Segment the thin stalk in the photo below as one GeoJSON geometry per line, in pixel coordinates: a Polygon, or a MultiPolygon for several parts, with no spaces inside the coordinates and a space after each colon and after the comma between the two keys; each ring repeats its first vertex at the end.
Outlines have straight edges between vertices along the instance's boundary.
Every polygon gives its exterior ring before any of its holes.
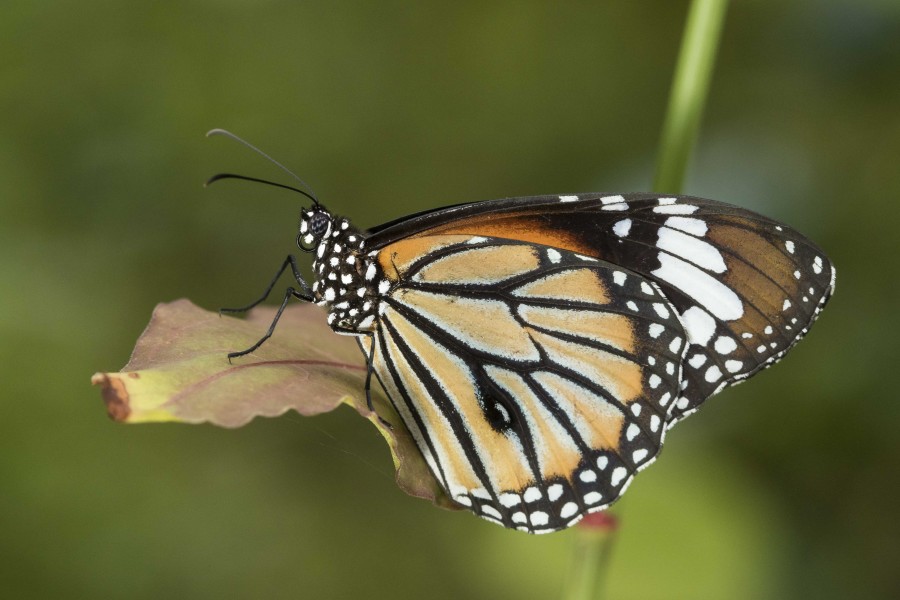
{"type": "Polygon", "coordinates": [[[569,574],[567,579],[564,600],[594,600],[603,597],[604,577],[610,557],[618,526],[618,519],[605,512],[590,514],[575,527],[573,555],[569,574]]]}
{"type": "Polygon", "coordinates": [[[707,96],[728,0],[693,0],[688,15],[675,72],[661,138],[658,162],[653,187],[654,191],[664,193],[681,193],[688,165],[697,137],[702,114],[707,96]]]}
{"type": "MultiPolygon", "coordinates": [[[[663,193],[681,193],[688,164],[696,141],[720,38],[728,0],[692,0],[687,18],[682,42],[676,67],[660,143],[659,160],[653,186],[655,191],[663,193]]],[[[605,577],[618,525],[616,518],[606,513],[596,513],[586,518],[575,528],[572,565],[566,583],[563,600],[596,600],[604,596],[605,577]]]]}

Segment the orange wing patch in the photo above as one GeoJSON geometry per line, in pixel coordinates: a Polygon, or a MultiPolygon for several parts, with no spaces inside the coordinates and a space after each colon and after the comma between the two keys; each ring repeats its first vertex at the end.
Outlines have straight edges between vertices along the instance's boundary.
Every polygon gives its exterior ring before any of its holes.
{"type": "Polygon", "coordinates": [[[639,398],[643,391],[641,366],[633,361],[605,351],[563,340],[529,328],[529,332],[533,339],[541,345],[555,363],[566,366],[574,372],[583,374],[606,389],[616,401],[626,404],[639,398]]]}
{"type": "Polygon", "coordinates": [[[571,416],[574,425],[584,439],[591,447],[616,450],[625,420],[623,415],[615,406],[583,387],[554,373],[541,371],[533,374],[533,378],[553,397],[559,407],[571,416]]]}
{"type": "Polygon", "coordinates": [[[537,349],[527,333],[515,319],[506,303],[497,300],[466,298],[412,289],[401,289],[394,295],[397,301],[428,319],[436,328],[449,334],[471,348],[503,357],[514,361],[531,360],[538,360],[540,356],[537,349]]]}
{"type": "Polygon", "coordinates": [[[620,314],[608,312],[585,310],[573,310],[523,304],[518,307],[518,314],[529,324],[548,330],[588,339],[633,354],[637,348],[633,323],[631,319],[620,314]]]}
{"type": "Polygon", "coordinates": [[[574,302],[583,302],[604,305],[610,303],[610,295],[606,285],[601,281],[596,272],[587,268],[582,269],[570,269],[541,278],[519,287],[513,292],[516,296],[524,298],[563,300],[574,302]]]}
{"type": "Polygon", "coordinates": [[[491,366],[486,368],[487,374],[517,400],[521,407],[535,438],[541,441],[535,447],[542,479],[561,478],[570,479],[582,458],[582,453],[575,442],[562,428],[550,412],[526,383],[521,376],[509,370],[491,366]]]}
{"type": "Polygon", "coordinates": [[[462,219],[423,232],[420,236],[453,236],[461,234],[471,236],[480,236],[498,239],[509,239],[567,250],[591,256],[597,256],[596,249],[581,241],[578,237],[552,225],[539,217],[522,214],[508,214],[504,215],[483,215],[462,219]]]}
{"type": "Polygon", "coordinates": [[[382,270],[388,278],[395,281],[408,271],[412,264],[417,260],[442,248],[464,243],[472,237],[468,235],[447,235],[443,236],[423,236],[407,238],[394,243],[382,249],[377,256],[382,270]]]}
{"type": "MultiPolygon", "coordinates": [[[[439,474],[443,472],[448,490],[452,493],[472,490],[478,488],[481,484],[465,454],[459,439],[454,436],[445,416],[430,399],[428,391],[400,350],[392,336],[385,336],[386,356],[382,356],[382,352],[376,352],[376,368],[381,372],[387,372],[386,360],[390,360],[398,376],[399,381],[408,392],[408,396],[412,399],[412,407],[400,402],[394,403],[398,411],[413,434],[416,442],[433,472],[441,479],[439,474]],[[409,410],[413,410],[421,416],[430,445],[426,440],[409,410]]],[[[382,381],[392,398],[400,398],[401,395],[392,377],[383,377],[382,381]]]]}
{"type": "MultiPolygon", "coordinates": [[[[512,439],[494,430],[485,419],[476,396],[477,387],[471,370],[451,352],[440,346],[396,311],[388,310],[383,317],[396,328],[398,333],[414,354],[422,360],[449,398],[471,437],[473,445],[482,456],[492,458],[491,483],[496,489],[521,489],[534,479],[521,447],[512,439]]],[[[419,399],[420,404],[430,402],[430,395],[419,399]]]]}
{"type": "Polygon", "coordinates": [[[448,283],[466,285],[487,285],[494,284],[537,269],[540,263],[534,248],[526,245],[511,245],[509,246],[490,246],[461,251],[435,260],[416,272],[412,279],[419,282],[448,283]],[[473,265],[477,265],[478,269],[473,269],[473,265]]]}

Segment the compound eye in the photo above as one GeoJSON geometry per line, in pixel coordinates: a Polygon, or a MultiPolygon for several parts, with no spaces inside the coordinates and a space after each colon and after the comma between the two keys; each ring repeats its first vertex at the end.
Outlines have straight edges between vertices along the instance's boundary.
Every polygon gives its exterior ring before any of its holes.
{"type": "Polygon", "coordinates": [[[316,238],[322,237],[327,231],[330,220],[328,216],[321,212],[317,212],[312,215],[309,224],[310,230],[309,232],[316,238]]]}

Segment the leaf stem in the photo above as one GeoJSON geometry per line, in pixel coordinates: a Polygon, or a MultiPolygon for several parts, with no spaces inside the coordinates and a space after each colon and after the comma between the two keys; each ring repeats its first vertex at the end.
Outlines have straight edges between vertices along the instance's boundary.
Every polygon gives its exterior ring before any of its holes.
{"type": "Polygon", "coordinates": [[[659,158],[653,186],[654,191],[665,193],[681,193],[687,168],[697,136],[717,51],[728,0],[693,0],[687,18],[683,37],[672,85],[660,143],[659,158]]]}

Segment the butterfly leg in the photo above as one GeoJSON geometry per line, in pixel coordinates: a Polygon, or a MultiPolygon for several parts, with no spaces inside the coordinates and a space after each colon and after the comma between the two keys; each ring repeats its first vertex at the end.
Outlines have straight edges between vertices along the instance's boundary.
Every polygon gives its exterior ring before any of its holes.
{"type": "Polygon", "coordinates": [[[367,357],[367,369],[365,385],[366,402],[369,410],[376,414],[381,424],[389,430],[393,430],[392,424],[384,419],[375,411],[372,400],[371,393],[371,386],[372,376],[374,372],[375,335],[370,335],[370,348],[367,357]]]}
{"type": "Polygon", "coordinates": [[[274,277],[268,285],[262,295],[255,301],[245,306],[237,308],[220,308],[218,312],[238,313],[245,312],[256,306],[265,300],[271,292],[278,280],[289,265],[291,267],[293,276],[300,288],[300,292],[294,292],[294,296],[300,299],[312,302],[314,300],[312,291],[309,286],[303,278],[297,266],[295,257],[292,255],[288,255],[274,277]]]}
{"type": "Polygon", "coordinates": [[[306,301],[312,300],[310,296],[297,291],[291,287],[287,287],[283,300],[267,332],[263,337],[250,347],[242,351],[230,352],[227,357],[230,364],[233,358],[237,358],[251,353],[257,349],[267,340],[271,337],[280,318],[289,300],[293,297],[306,301]]]}

